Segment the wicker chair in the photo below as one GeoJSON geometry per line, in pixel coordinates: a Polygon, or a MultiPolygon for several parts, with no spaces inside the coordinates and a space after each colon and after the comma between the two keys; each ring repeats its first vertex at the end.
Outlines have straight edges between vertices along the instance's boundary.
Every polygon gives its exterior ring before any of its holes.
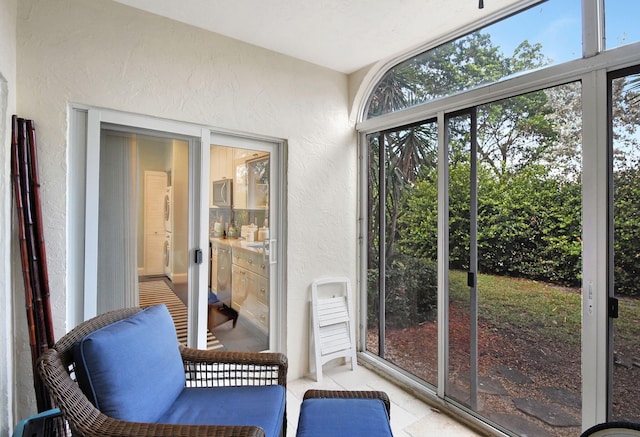
{"type": "MultiPolygon", "coordinates": [[[[172,425],[156,423],[127,422],[108,417],[96,408],[85,395],[75,380],[76,372],[73,349],[75,344],[89,334],[113,323],[137,314],[142,308],[127,308],[106,313],[82,323],[59,340],[52,349],[45,352],[38,361],[38,369],[56,404],[60,409],[74,435],[95,436],[265,436],[264,430],[258,426],[184,425],[172,425]]],[[[286,390],[287,357],[280,353],[256,353],[198,350],[180,346],[180,351],[183,361],[187,387],[244,386],[282,385],[286,390]]],[[[282,427],[282,435],[286,435],[286,410],[282,427]]]]}
{"type": "Polygon", "coordinates": [[[637,423],[618,421],[608,422],[595,425],[583,432],[580,437],[635,437],[640,436],[640,423],[637,423]]]}

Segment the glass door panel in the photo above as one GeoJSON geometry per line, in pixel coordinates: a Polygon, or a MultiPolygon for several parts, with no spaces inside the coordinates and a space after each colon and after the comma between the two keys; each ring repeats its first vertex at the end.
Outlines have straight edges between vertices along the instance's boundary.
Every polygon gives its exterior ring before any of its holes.
{"type": "Polygon", "coordinates": [[[437,124],[429,121],[395,130],[368,135],[369,157],[369,190],[368,317],[367,349],[413,375],[435,386],[437,382],[437,173],[437,124]]]}
{"type": "Polygon", "coordinates": [[[581,271],[582,267],[581,178],[581,95],[579,83],[572,83],[480,106],[447,118],[447,141],[449,157],[449,362],[446,395],[511,431],[537,435],[574,435],[580,432],[581,408],[581,271]]]}
{"type": "Polygon", "coordinates": [[[166,304],[175,322],[179,341],[187,345],[189,294],[188,274],[189,196],[189,142],[184,139],[114,130],[103,129],[101,134],[99,185],[98,276],[97,303],[99,313],[128,306],[148,306],[162,303],[166,304]]]}
{"type": "Polygon", "coordinates": [[[384,319],[381,315],[380,308],[384,308],[384,297],[383,290],[384,282],[380,281],[380,268],[384,268],[384,263],[380,262],[381,237],[380,233],[384,228],[385,215],[380,213],[383,207],[380,202],[381,192],[381,180],[384,180],[384,174],[380,172],[385,167],[381,165],[382,145],[384,141],[382,134],[377,133],[368,135],[366,139],[368,160],[367,165],[368,176],[367,181],[367,212],[367,236],[368,240],[366,245],[367,269],[367,318],[366,350],[376,355],[384,357],[384,319]]]}
{"type": "Polygon", "coordinates": [[[477,250],[478,328],[478,410],[499,424],[515,432],[542,435],[575,435],[580,433],[581,413],[581,237],[582,233],[581,210],[582,197],[581,170],[581,99],[579,82],[518,96],[478,107],[477,207],[478,245],[477,250]]]}
{"type": "Polygon", "coordinates": [[[475,377],[472,377],[471,367],[472,361],[470,352],[472,343],[471,334],[472,303],[471,296],[472,290],[468,282],[468,273],[471,268],[470,234],[471,230],[471,182],[472,178],[471,167],[471,117],[470,113],[447,117],[447,139],[449,184],[448,210],[449,248],[449,323],[448,327],[449,343],[446,395],[464,405],[472,406],[472,392],[475,388],[475,377]]]}
{"type": "Polygon", "coordinates": [[[613,217],[613,294],[618,303],[618,317],[610,319],[611,323],[612,382],[609,420],[640,422],[640,286],[638,280],[640,273],[640,220],[638,213],[640,209],[640,140],[639,136],[640,116],[640,68],[636,67],[613,75],[610,82],[611,109],[610,116],[610,128],[612,149],[613,217]]]}
{"type": "Polygon", "coordinates": [[[263,351],[270,349],[271,337],[271,320],[274,315],[271,283],[273,278],[270,251],[272,236],[270,230],[270,218],[272,189],[271,152],[267,150],[211,144],[210,149],[210,173],[208,178],[210,187],[209,222],[209,291],[208,328],[227,350],[246,351],[263,351]]]}

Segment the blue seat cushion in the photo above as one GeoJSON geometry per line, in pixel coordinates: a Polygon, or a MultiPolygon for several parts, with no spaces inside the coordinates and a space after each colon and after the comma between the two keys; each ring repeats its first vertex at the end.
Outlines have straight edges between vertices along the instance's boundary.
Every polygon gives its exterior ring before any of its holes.
{"type": "Polygon", "coordinates": [[[283,423],[286,400],[285,387],[278,385],[263,386],[222,387],[208,388],[186,388],[167,412],[157,419],[156,423],[167,424],[222,425],[252,425],[262,427],[267,437],[275,437],[279,436],[283,423]]]}
{"type": "Polygon", "coordinates": [[[185,387],[185,373],[179,349],[174,323],[165,305],[157,305],[148,308],[126,319],[121,320],[89,334],[74,346],[74,359],[76,363],[76,375],[81,389],[100,411],[108,416],[122,420],[144,422],[154,422],[172,405],[185,387]]]}
{"type": "Polygon", "coordinates": [[[384,403],[378,399],[347,399],[325,398],[310,398],[302,402],[297,432],[297,437],[343,436],[358,437],[383,437],[392,436],[392,432],[384,403]]]}

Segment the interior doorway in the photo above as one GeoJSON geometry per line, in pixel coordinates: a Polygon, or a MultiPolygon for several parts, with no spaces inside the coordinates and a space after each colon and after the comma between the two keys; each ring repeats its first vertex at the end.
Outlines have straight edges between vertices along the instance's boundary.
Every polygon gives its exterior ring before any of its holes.
{"type": "Polygon", "coordinates": [[[164,215],[171,213],[171,189],[167,184],[167,174],[162,171],[145,170],[144,175],[142,208],[143,236],[143,262],[142,271],[145,276],[159,275],[170,271],[172,257],[171,252],[171,227],[166,226],[167,220],[164,215]]]}

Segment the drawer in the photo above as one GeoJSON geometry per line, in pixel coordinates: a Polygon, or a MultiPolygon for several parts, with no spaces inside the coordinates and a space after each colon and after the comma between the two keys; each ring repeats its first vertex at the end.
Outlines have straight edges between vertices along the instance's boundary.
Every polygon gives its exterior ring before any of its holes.
{"type": "Polygon", "coordinates": [[[217,256],[219,252],[219,251],[223,250],[230,251],[231,249],[231,245],[227,242],[223,240],[211,240],[212,257],[213,256],[217,256]]]}
{"type": "Polygon", "coordinates": [[[268,335],[269,331],[269,314],[268,307],[255,299],[256,298],[248,298],[239,317],[243,317],[262,332],[268,335]]]}
{"type": "Polygon", "coordinates": [[[250,272],[246,269],[234,264],[232,266],[232,298],[231,305],[234,310],[240,312],[244,303],[249,295],[249,276],[250,272]]]}
{"type": "Polygon", "coordinates": [[[257,274],[247,269],[243,268],[235,264],[232,267],[232,308],[238,311],[243,307],[245,301],[251,297],[262,304],[268,307],[269,303],[269,282],[268,278],[257,274]]]}
{"type": "Polygon", "coordinates": [[[233,248],[232,258],[233,264],[237,265],[259,275],[268,276],[268,263],[263,254],[239,248],[233,248]]]}
{"type": "Polygon", "coordinates": [[[249,281],[250,285],[250,293],[253,293],[256,297],[258,301],[267,306],[269,305],[269,283],[268,278],[252,273],[251,272],[249,281]]]}

